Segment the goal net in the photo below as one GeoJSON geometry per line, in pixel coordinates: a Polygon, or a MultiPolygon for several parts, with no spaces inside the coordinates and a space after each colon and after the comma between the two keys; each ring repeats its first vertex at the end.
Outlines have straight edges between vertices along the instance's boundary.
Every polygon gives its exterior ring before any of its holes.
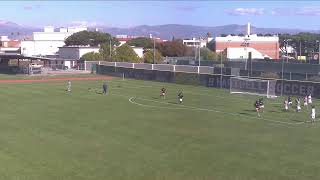
{"type": "Polygon", "coordinates": [[[268,98],[275,98],[276,96],[275,92],[276,86],[276,80],[268,80],[254,79],[235,77],[231,77],[230,80],[230,93],[248,94],[252,95],[256,95],[265,96],[268,98]]]}

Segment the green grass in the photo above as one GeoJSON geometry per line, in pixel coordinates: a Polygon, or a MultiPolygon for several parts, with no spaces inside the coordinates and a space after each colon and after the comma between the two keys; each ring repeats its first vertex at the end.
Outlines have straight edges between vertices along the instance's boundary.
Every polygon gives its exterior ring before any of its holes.
{"type": "Polygon", "coordinates": [[[320,145],[320,124],[302,123],[309,118],[309,113],[304,108],[302,113],[282,112],[281,98],[265,101],[266,109],[262,118],[257,118],[253,105],[256,96],[230,95],[226,90],[146,81],[116,79],[109,82],[111,94],[105,96],[101,94],[102,81],[72,81],[72,94],[65,92],[66,82],[11,84],[0,84],[0,169],[1,179],[59,180],[146,179],[171,179],[249,180],[253,179],[266,180],[318,179],[320,175],[319,151],[320,145]],[[176,96],[179,89],[184,91],[184,105],[178,105],[176,96]],[[159,99],[160,89],[164,85],[168,91],[166,100],[159,99]]]}

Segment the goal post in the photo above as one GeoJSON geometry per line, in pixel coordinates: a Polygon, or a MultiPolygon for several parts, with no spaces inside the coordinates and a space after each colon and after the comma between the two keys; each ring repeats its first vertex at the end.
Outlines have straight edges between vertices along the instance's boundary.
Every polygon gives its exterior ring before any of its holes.
{"type": "Polygon", "coordinates": [[[265,96],[268,98],[275,98],[276,96],[275,89],[276,91],[276,81],[278,80],[269,80],[253,79],[237,77],[231,77],[230,80],[230,93],[233,94],[237,93],[240,94],[245,94],[254,95],[265,96]]]}

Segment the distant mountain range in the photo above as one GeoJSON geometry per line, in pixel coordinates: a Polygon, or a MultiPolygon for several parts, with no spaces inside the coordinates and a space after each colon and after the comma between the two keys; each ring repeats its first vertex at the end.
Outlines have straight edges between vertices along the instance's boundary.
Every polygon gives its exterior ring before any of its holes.
{"type": "Polygon", "coordinates": [[[9,38],[21,39],[22,38],[27,37],[33,34],[31,33],[33,32],[39,31],[42,29],[32,27],[28,27],[22,26],[13,22],[0,20],[0,36],[9,36],[9,38]]]}
{"type": "MultiPolygon", "coordinates": [[[[238,25],[234,24],[228,25],[211,27],[187,25],[171,24],[166,25],[157,25],[153,26],[143,25],[130,28],[101,27],[97,27],[104,32],[107,32],[113,35],[117,35],[121,34],[139,36],[144,36],[149,37],[150,33],[155,37],[161,37],[159,38],[170,40],[174,37],[175,39],[180,38],[190,38],[194,37],[205,36],[209,31],[213,37],[218,36],[221,34],[239,34],[241,33],[246,34],[247,25],[238,25]]],[[[22,38],[32,35],[32,32],[38,31],[42,31],[42,29],[33,27],[27,27],[8,21],[0,21],[0,35],[6,35],[10,37],[17,38],[21,39],[22,38]]],[[[275,34],[284,33],[295,34],[301,32],[318,32],[320,31],[294,29],[272,28],[262,28],[251,26],[251,33],[258,34],[258,33],[267,34],[275,34]]],[[[93,26],[89,28],[94,28],[93,26]]]]}

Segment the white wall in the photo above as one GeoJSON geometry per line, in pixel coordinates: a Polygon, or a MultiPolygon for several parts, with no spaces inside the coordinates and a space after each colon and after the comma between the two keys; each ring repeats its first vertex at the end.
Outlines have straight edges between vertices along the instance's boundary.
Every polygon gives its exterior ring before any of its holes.
{"type": "Polygon", "coordinates": [[[23,55],[30,56],[34,56],[43,55],[41,56],[50,55],[55,55],[59,52],[59,47],[61,47],[65,45],[64,41],[66,41],[64,40],[73,34],[73,33],[82,31],[88,29],[85,27],[77,27],[63,28],[59,29],[63,32],[54,32],[54,27],[45,27],[44,32],[34,32],[33,35],[33,40],[29,41],[21,41],[21,52],[23,55]]]}
{"type": "Polygon", "coordinates": [[[26,56],[36,56],[43,55],[41,56],[50,55],[56,55],[59,49],[58,47],[61,47],[65,45],[64,41],[21,41],[21,54],[25,55],[26,56]]]}
{"type": "Polygon", "coordinates": [[[99,48],[80,48],[79,51],[79,57],[78,55],[79,59],[85,54],[91,52],[95,52],[95,53],[99,52],[99,48]]]}
{"type": "Polygon", "coordinates": [[[275,36],[269,36],[271,37],[265,36],[267,37],[262,36],[258,36],[255,34],[248,36],[233,36],[229,35],[225,37],[216,37],[215,40],[217,42],[244,42],[246,38],[249,41],[247,42],[253,41],[260,42],[258,41],[265,42],[277,42],[279,41],[279,37],[275,36]]]}
{"type": "Polygon", "coordinates": [[[248,53],[251,52],[252,58],[253,59],[264,59],[266,57],[270,58],[269,56],[262,54],[258,51],[256,49],[252,48],[248,47],[250,48],[227,48],[227,58],[230,59],[244,59],[244,60],[248,58],[248,53]]]}
{"type": "Polygon", "coordinates": [[[74,33],[66,32],[34,32],[33,35],[33,40],[38,41],[46,40],[57,41],[55,40],[63,41],[68,37],[72,35],[74,33]]]}
{"type": "Polygon", "coordinates": [[[144,57],[143,56],[143,48],[141,47],[132,47],[135,52],[138,56],[140,58],[144,57]]]}

